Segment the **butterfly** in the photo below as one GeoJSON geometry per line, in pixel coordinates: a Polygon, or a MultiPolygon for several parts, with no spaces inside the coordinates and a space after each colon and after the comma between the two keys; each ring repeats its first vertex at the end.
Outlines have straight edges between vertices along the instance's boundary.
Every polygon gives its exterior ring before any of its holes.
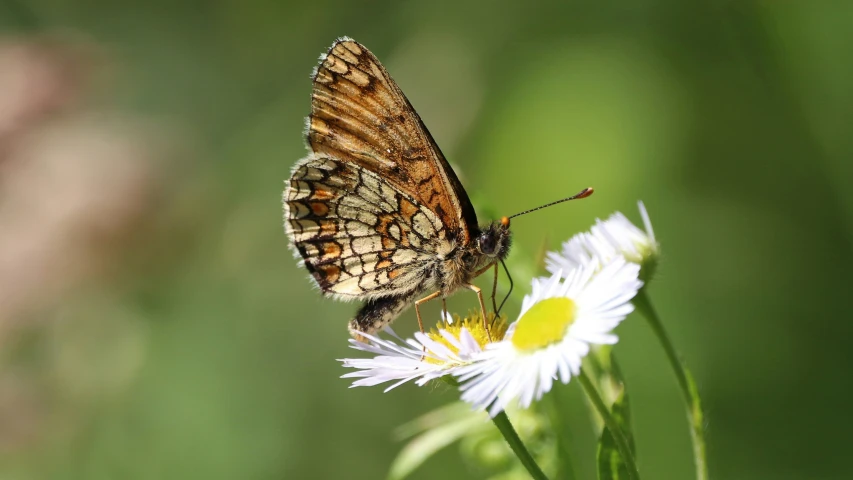
{"type": "Polygon", "coordinates": [[[474,208],[463,186],[409,101],[376,57],[366,47],[345,36],[335,41],[313,72],[312,111],[307,120],[307,142],[311,153],[295,165],[283,194],[285,230],[296,253],[324,295],[341,300],[362,300],[366,301],[349,323],[350,332],[357,338],[380,331],[414,303],[420,328],[424,331],[419,308],[424,301],[446,297],[463,288],[476,292],[484,321],[486,317],[482,291],[471,281],[494,266],[508,255],[511,243],[510,216],[480,227],[474,208]]]}

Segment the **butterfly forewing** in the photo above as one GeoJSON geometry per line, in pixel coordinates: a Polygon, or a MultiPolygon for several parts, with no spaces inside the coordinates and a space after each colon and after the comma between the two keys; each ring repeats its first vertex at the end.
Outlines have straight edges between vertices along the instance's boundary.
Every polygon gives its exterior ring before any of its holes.
{"type": "Polygon", "coordinates": [[[341,160],[354,163],[379,175],[383,180],[408,193],[421,205],[425,206],[437,215],[450,235],[458,238],[463,244],[468,242],[471,229],[477,226],[476,215],[464,189],[415,111],[399,88],[374,55],[361,45],[349,39],[340,39],[322,59],[314,77],[314,87],[312,95],[312,112],[309,119],[308,140],[313,152],[341,160]]]}

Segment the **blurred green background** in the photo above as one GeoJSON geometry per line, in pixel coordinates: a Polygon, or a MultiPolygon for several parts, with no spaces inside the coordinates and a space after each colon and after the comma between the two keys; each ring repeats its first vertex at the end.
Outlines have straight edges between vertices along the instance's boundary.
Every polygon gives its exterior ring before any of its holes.
{"type": "MultiPolygon", "coordinates": [[[[24,85],[57,94],[0,134],[0,176],[8,177],[0,193],[0,261],[0,321],[0,479],[220,479],[383,478],[401,445],[391,435],[395,427],[457,397],[451,389],[406,386],[385,395],[377,388],[349,389],[337,359],[348,355],[346,323],[357,306],[321,299],[293,258],[282,230],[280,194],[293,164],[305,154],[302,130],[310,105],[310,70],[335,38],[347,34],[372,49],[399,83],[462,178],[483,220],[535,206],[594,185],[597,193],[589,199],[539,212],[514,222],[517,263],[531,262],[544,237],[550,248],[618,209],[637,222],[636,200],[644,200],[665,254],[650,293],[700,386],[707,414],[712,479],[851,479],[849,444],[853,319],[847,301],[853,285],[853,93],[853,2],[652,1],[638,2],[379,2],[1,0],[0,44],[24,48],[0,69],[0,78],[14,76],[28,51],[49,65],[47,87],[25,75],[24,85]],[[50,230],[16,228],[22,224],[49,225],[40,215],[80,195],[80,214],[50,230]],[[51,145],[51,176],[20,174],[46,143],[51,145]],[[13,254],[11,246],[48,242],[54,256],[13,254]],[[100,153],[106,162],[92,165],[88,147],[100,153]],[[76,191],[76,172],[92,172],[76,191]],[[133,154],[102,148],[116,141],[133,154]],[[109,174],[116,161],[130,169],[109,174]]],[[[692,479],[689,436],[678,391],[663,354],[642,319],[632,316],[619,328],[618,354],[632,393],[641,470],[647,479],[692,479]]],[[[453,446],[425,464],[412,478],[485,478],[486,472],[469,470],[453,446]]],[[[593,433],[579,400],[567,407],[576,413],[579,478],[593,478],[593,433]]],[[[0,89],[0,118],[24,97],[0,89]]],[[[413,311],[396,323],[404,334],[415,328],[413,311]]],[[[460,313],[473,304],[463,293],[449,304],[460,313]]],[[[521,302],[518,294],[509,306],[510,317],[521,302]]]]}

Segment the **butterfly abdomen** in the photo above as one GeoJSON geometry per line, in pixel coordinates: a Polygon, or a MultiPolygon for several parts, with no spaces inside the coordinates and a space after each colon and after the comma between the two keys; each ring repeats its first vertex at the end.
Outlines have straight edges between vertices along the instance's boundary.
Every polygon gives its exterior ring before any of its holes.
{"type": "Polygon", "coordinates": [[[374,334],[389,324],[395,319],[404,311],[413,304],[416,294],[411,293],[402,295],[389,297],[385,297],[369,300],[361,307],[354,318],[350,321],[349,326],[350,331],[356,338],[360,340],[358,333],[361,332],[370,334],[374,334]]]}

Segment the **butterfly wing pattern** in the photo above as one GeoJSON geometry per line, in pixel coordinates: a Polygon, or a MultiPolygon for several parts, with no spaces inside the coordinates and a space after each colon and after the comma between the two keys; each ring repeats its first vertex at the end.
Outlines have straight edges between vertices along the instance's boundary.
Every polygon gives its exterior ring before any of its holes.
{"type": "Polygon", "coordinates": [[[296,164],[283,195],[285,229],[296,252],[323,293],[344,300],[363,300],[367,301],[349,325],[355,334],[380,330],[414,302],[418,296],[435,289],[443,297],[466,284],[508,250],[508,223],[497,240],[506,245],[497,255],[483,255],[476,246],[479,230],[475,213],[466,192],[414,109],[374,55],[361,45],[348,38],[340,38],[322,58],[313,76],[312,110],[308,120],[307,136],[311,154],[296,164]]]}
{"type": "Polygon", "coordinates": [[[343,297],[370,298],[407,293],[417,282],[415,273],[430,263],[437,254],[434,250],[434,239],[442,237],[446,229],[432,211],[416,203],[411,196],[381,181],[376,174],[358,166],[325,157],[313,157],[299,165],[293,176],[288,198],[291,231],[296,247],[319,286],[325,292],[343,297]]]}

